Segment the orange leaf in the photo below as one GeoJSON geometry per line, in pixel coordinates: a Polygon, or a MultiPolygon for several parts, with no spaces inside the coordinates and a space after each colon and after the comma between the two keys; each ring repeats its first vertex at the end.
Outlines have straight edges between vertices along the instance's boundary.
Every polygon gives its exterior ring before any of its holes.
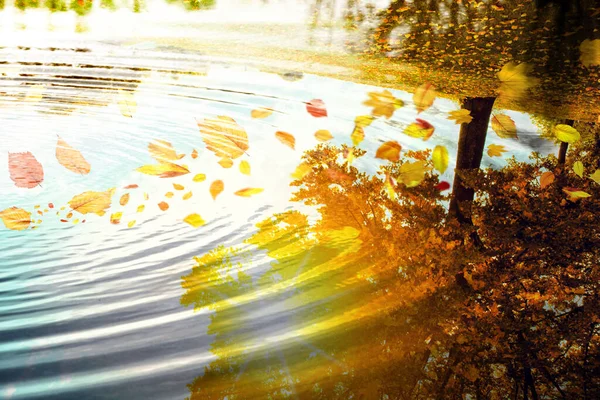
{"type": "Polygon", "coordinates": [[[12,179],[16,186],[22,188],[34,188],[42,182],[44,177],[43,167],[30,152],[26,152],[22,153],[9,153],[9,170],[11,181],[12,179]]]}
{"type": "Polygon", "coordinates": [[[192,154],[191,152],[191,156],[194,160],[195,159],[198,157],[198,153],[196,149],[193,149],[192,154]]]}
{"type": "Polygon", "coordinates": [[[290,147],[290,148],[295,149],[295,137],[292,135],[288,133],[280,131],[276,131],[275,135],[280,142],[290,147]]]}
{"type": "Polygon", "coordinates": [[[31,222],[31,213],[23,209],[15,207],[11,207],[0,212],[0,218],[3,222],[6,228],[13,230],[25,230],[30,226],[31,222]]]}
{"type": "Polygon", "coordinates": [[[429,108],[433,103],[436,97],[436,94],[434,86],[428,83],[418,86],[413,96],[413,101],[417,109],[418,113],[420,113],[425,110],[429,108]]]}
{"type": "Polygon", "coordinates": [[[224,190],[224,185],[223,181],[219,180],[217,180],[213,182],[212,183],[209,190],[214,200],[216,200],[217,196],[224,190]]]}
{"type": "Polygon", "coordinates": [[[384,159],[393,162],[399,161],[400,156],[401,146],[398,142],[394,141],[389,141],[382,144],[378,149],[376,153],[376,158],[384,159]]]}
{"type": "Polygon", "coordinates": [[[256,194],[260,193],[264,190],[261,188],[246,188],[239,190],[234,193],[235,195],[243,197],[249,197],[256,194]]]}
{"type": "Polygon", "coordinates": [[[59,136],[56,149],[56,157],[59,163],[72,172],[84,175],[89,173],[91,169],[90,165],[81,154],[79,151],[73,148],[62,139],[59,136]]]}
{"type": "Polygon", "coordinates": [[[129,193],[126,193],[122,195],[119,202],[121,206],[126,206],[129,201],[130,197],[129,193]]]}
{"type": "Polygon", "coordinates": [[[166,211],[169,207],[168,203],[164,202],[160,202],[159,204],[158,202],[158,206],[162,211],[166,211]]]}
{"type": "Polygon", "coordinates": [[[173,186],[175,190],[184,190],[184,186],[180,184],[174,183],[173,182],[173,186]]]}
{"type": "Polygon", "coordinates": [[[260,108],[252,110],[251,113],[251,117],[257,119],[261,119],[266,118],[272,114],[273,110],[269,108],[260,107],[260,108]]]}

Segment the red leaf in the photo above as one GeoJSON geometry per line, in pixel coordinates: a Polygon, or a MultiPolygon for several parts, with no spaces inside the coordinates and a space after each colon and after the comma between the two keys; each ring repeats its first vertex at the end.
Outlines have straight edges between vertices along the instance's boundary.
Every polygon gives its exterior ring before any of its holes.
{"type": "Polygon", "coordinates": [[[314,117],[327,117],[327,111],[325,105],[325,104],[322,100],[318,99],[314,99],[309,102],[306,104],[307,112],[310,114],[314,117]]]}
{"type": "Polygon", "coordinates": [[[15,183],[16,187],[27,188],[34,188],[42,182],[44,177],[43,167],[29,151],[24,153],[9,153],[9,167],[10,177],[15,183]]]}
{"type": "Polygon", "coordinates": [[[48,208],[53,209],[54,207],[53,203],[48,203],[48,208]]]}
{"type": "Polygon", "coordinates": [[[450,185],[449,183],[445,181],[441,181],[435,188],[439,190],[440,191],[444,191],[450,189],[450,185]]]}
{"type": "Polygon", "coordinates": [[[138,188],[138,185],[136,184],[131,184],[126,186],[125,185],[124,189],[131,189],[138,188]]]}

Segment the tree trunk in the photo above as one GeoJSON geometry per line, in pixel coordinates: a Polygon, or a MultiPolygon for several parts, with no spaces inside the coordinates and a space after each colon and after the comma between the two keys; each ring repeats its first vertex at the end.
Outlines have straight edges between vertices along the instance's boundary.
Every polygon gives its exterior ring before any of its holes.
{"type": "Polygon", "coordinates": [[[471,203],[474,198],[474,190],[465,186],[460,176],[460,172],[479,169],[482,157],[491,113],[495,99],[495,97],[489,97],[483,98],[477,97],[475,98],[465,98],[462,103],[462,108],[469,110],[473,119],[469,124],[462,124],[459,137],[455,174],[449,209],[449,213],[450,217],[455,218],[462,224],[472,224],[470,215],[471,203]]]}
{"type": "Polygon", "coordinates": [[[565,164],[566,160],[566,155],[568,148],[569,144],[565,142],[561,142],[560,145],[558,156],[558,165],[562,167],[565,164]]]}

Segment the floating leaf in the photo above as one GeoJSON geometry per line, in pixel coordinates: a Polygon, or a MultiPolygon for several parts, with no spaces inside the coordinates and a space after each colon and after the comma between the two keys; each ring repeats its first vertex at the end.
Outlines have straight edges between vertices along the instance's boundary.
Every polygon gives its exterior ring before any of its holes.
{"type": "Polygon", "coordinates": [[[427,171],[426,161],[419,160],[414,162],[405,162],[400,168],[400,179],[408,188],[416,186],[420,184],[424,178],[427,171]]]}
{"type": "Polygon", "coordinates": [[[75,173],[84,175],[89,173],[91,169],[90,165],[81,154],[79,151],[73,148],[62,139],[59,136],[56,149],[56,157],[59,163],[69,170],[75,173]]]}
{"type": "Polygon", "coordinates": [[[251,174],[251,167],[248,161],[244,160],[240,162],[239,169],[242,174],[249,175],[251,174]]]}
{"type": "Polygon", "coordinates": [[[140,187],[136,184],[132,184],[125,186],[124,189],[134,189],[140,187]]]}
{"type": "Polygon", "coordinates": [[[396,194],[393,182],[391,177],[387,174],[386,173],[384,184],[384,188],[386,191],[391,200],[396,200],[396,194]]]}
{"type": "Polygon", "coordinates": [[[600,65],[600,39],[591,40],[586,38],[580,45],[580,60],[583,65],[587,68],[600,65]]]}
{"type": "Polygon", "coordinates": [[[413,96],[413,101],[419,114],[429,108],[433,103],[436,97],[435,87],[429,83],[425,83],[418,87],[415,92],[413,96]]]}
{"type": "Polygon", "coordinates": [[[469,110],[463,109],[458,109],[460,110],[451,111],[449,114],[448,120],[455,120],[456,125],[457,124],[470,123],[473,119],[469,110]]]}
{"type": "Polygon", "coordinates": [[[216,200],[217,196],[224,190],[224,185],[223,181],[219,180],[217,180],[211,183],[209,190],[214,200],[216,200]]]}
{"type": "Polygon", "coordinates": [[[174,193],[172,192],[167,192],[166,194],[165,192],[165,197],[168,198],[172,198],[174,195],[174,193]]]}
{"type": "Polygon", "coordinates": [[[169,208],[169,204],[163,201],[163,202],[158,203],[158,208],[159,206],[160,210],[165,211],[169,208]]]}
{"type": "Polygon", "coordinates": [[[15,207],[11,207],[0,212],[0,218],[3,222],[6,228],[13,230],[24,230],[28,228],[32,222],[31,219],[31,213],[23,209],[15,207]]]}
{"type": "Polygon", "coordinates": [[[145,201],[149,200],[149,196],[148,193],[144,193],[144,200],[147,200],[145,201]]]}
{"type": "Polygon", "coordinates": [[[373,107],[372,114],[375,117],[385,116],[387,119],[391,118],[395,110],[403,106],[404,106],[404,102],[401,100],[394,97],[390,91],[386,90],[381,91],[383,92],[372,92],[368,93],[369,99],[362,104],[369,107],[373,107]]]}
{"type": "Polygon", "coordinates": [[[176,161],[184,157],[184,154],[177,154],[171,143],[163,140],[156,140],[148,144],[148,149],[152,157],[156,159],[160,163],[171,161],[176,161]]]}
{"type": "Polygon", "coordinates": [[[491,122],[492,128],[497,135],[502,138],[517,138],[517,129],[515,124],[513,120],[508,116],[504,114],[493,115],[491,122]]]}
{"type": "Polygon", "coordinates": [[[449,183],[445,181],[442,181],[437,185],[434,187],[440,191],[444,191],[450,189],[450,185],[449,183]]]}
{"type": "Polygon", "coordinates": [[[193,193],[191,191],[187,193],[182,197],[183,200],[187,200],[192,197],[193,193]]]}
{"type": "Polygon", "coordinates": [[[132,228],[136,223],[136,221],[134,220],[130,221],[128,224],[128,228],[132,228]]]}
{"type": "Polygon", "coordinates": [[[489,144],[487,152],[488,156],[493,157],[501,157],[503,153],[507,151],[505,148],[505,146],[493,144],[489,144]]]}
{"type": "Polygon", "coordinates": [[[573,165],[573,172],[581,178],[583,178],[584,168],[583,163],[580,161],[576,161],[573,165]]]}
{"type": "Polygon", "coordinates": [[[132,93],[132,92],[120,90],[119,95],[118,104],[121,114],[126,117],[132,118],[135,113],[137,109],[137,103],[132,93]]]}
{"type": "Polygon", "coordinates": [[[505,64],[497,76],[501,83],[501,84],[498,90],[499,95],[508,99],[519,99],[524,96],[527,91],[538,83],[537,79],[528,76],[531,67],[526,63],[518,64],[510,62],[505,64]]]}
{"type": "Polygon", "coordinates": [[[597,169],[591,176],[590,174],[590,179],[591,179],[598,184],[600,184],[600,169],[597,169]]]}
{"type": "Polygon", "coordinates": [[[129,193],[126,193],[122,195],[119,202],[121,206],[124,206],[128,204],[130,197],[129,193]]]}
{"type": "Polygon", "coordinates": [[[249,197],[253,195],[261,193],[265,189],[259,188],[246,188],[239,190],[234,193],[235,195],[243,197],[249,197]]]}
{"type": "Polygon", "coordinates": [[[185,217],[183,221],[195,228],[197,228],[205,224],[205,222],[199,214],[194,213],[185,217]]]}
{"type": "Polygon", "coordinates": [[[444,173],[448,166],[449,162],[449,154],[447,148],[438,144],[434,149],[432,155],[432,159],[434,167],[437,170],[442,174],[444,173]]]}
{"type": "Polygon", "coordinates": [[[68,203],[72,210],[76,211],[82,214],[94,213],[100,216],[104,215],[106,209],[110,208],[112,197],[115,192],[115,187],[103,192],[88,191],[73,197],[68,203]]]}
{"type": "Polygon", "coordinates": [[[116,212],[111,215],[110,220],[111,224],[119,224],[122,217],[122,212],[116,212]]]}
{"type": "Polygon", "coordinates": [[[366,115],[362,116],[357,116],[355,119],[355,126],[357,127],[364,128],[370,125],[375,120],[374,116],[370,115],[366,115]]]}
{"type": "Polygon", "coordinates": [[[139,205],[137,208],[137,212],[140,213],[144,211],[145,209],[145,205],[141,204],[143,205],[139,205]]]}
{"type": "Polygon", "coordinates": [[[43,167],[30,152],[26,152],[22,153],[9,153],[8,155],[9,171],[11,180],[15,183],[15,186],[22,188],[33,188],[39,185],[43,181],[44,177],[43,167]]]}
{"type": "Polygon", "coordinates": [[[377,150],[376,154],[376,158],[384,159],[393,162],[399,161],[400,156],[400,152],[402,148],[400,144],[396,141],[389,141],[382,144],[377,150]]]}
{"type": "Polygon", "coordinates": [[[310,165],[306,163],[302,163],[297,166],[295,170],[291,175],[292,178],[299,180],[309,173],[312,169],[310,165]]]}
{"type": "Polygon", "coordinates": [[[292,149],[295,149],[295,137],[292,135],[288,133],[281,131],[277,131],[275,134],[276,138],[282,143],[292,149]]]}
{"type": "Polygon", "coordinates": [[[183,190],[186,188],[183,185],[175,183],[173,183],[173,186],[175,190],[183,190]]]}
{"type": "Polygon", "coordinates": [[[563,188],[564,192],[569,195],[569,200],[571,201],[575,201],[581,198],[586,198],[591,196],[591,195],[579,189],[570,187],[563,188]]]}
{"type": "Polygon", "coordinates": [[[48,208],[53,209],[54,208],[54,204],[52,203],[48,203],[48,208]]]}
{"type": "Polygon", "coordinates": [[[553,183],[555,179],[555,175],[551,171],[547,171],[542,174],[540,178],[540,187],[543,189],[553,183]]]}
{"type": "Polygon", "coordinates": [[[205,180],[206,179],[206,175],[201,173],[200,174],[196,174],[193,178],[193,181],[196,182],[201,182],[205,180]]]}
{"type": "Polygon", "coordinates": [[[575,143],[580,140],[580,133],[576,129],[571,126],[564,124],[557,124],[553,129],[555,135],[557,139],[563,142],[571,144],[575,143]]]}
{"type": "Polygon", "coordinates": [[[191,154],[192,159],[196,159],[198,157],[198,153],[196,149],[193,149],[192,153],[191,154]]]}
{"type": "Polygon", "coordinates": [[[177,164],[166,162],[162,162],[154,165],[146,165],[136,169],[136,171],[149,175],[158,176],[161,178],[168,178],[175,177],[187,174],[190,172],[185,166],[181,166],[177,164]]]}
{"type": "Polygon", "coordinates": [[[321,142],[325,142],[330,140],[334,138],[333,137],[331,133],[327,130],[318,130],[314,135],[317,140],[321,142]]]}
{"type": "Polygon", "coordinates": [[[202,137],[207,149],[213,152],[217,157],[233,159],[237,158],[245,153],[249,148],[248,136],[244,129],[236,123],[234,119],[226,116],[219,116],[215,118],[207,118],[197,123],[202,137]]]}
{"type": "Polygon", "coordinates": [[[354,129],[351,135],[352,143],[353,141],[354,147],[358,145],[364,140],[365,136],[363,128],[357,125],[354,129]]]}
{"type": "Polygon", "coordinates": [[[233,161],[229,158],[222,158],[218,163],[224,168],[231,168],[233,165],[233,161]]]}
{"type": "Polygon", "coordinates": [[[314,117],[327,117],[327,111],[325,105],[325,103],[320,99],[314,99],[310,101],[309,101],[306,106],[307,112],[313,116],[314,117]]]}
{"type": "Polygon", "coordinates": [[[266,118],[272,114],[273,113],[273,109],[268,108],[260,107],[262,108],[255,109],[251,111],[251,117],[257,119],[261,119],[266,118]]]}
{"type": "Polygon", "coordinates": [[[435,128],[428,122],[424,120],[417,118],[415,123],[410,124],[406,129],[405,127],[404,133],[409,136],[417,138],[421,138],[425,141],[429,139],[433,134],[435,128]]]}

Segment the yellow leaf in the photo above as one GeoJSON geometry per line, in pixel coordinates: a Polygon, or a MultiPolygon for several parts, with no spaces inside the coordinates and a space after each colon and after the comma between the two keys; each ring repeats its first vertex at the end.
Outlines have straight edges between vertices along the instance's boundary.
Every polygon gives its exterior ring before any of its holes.
{"type": "Polygon", "coordinates": [[[517,129],[515,124],[513,120],[508,116],[504,114],[493,115],[491,123],[492,128],[499,137],[504,138],[517,138],[517,129]]]}
{"type": "Polygon", "coordinates": [[[157,204],[159,205],[157,206],[161,209],[159,210],[165,211],[169,208],[169,204],[165,202],[161,202],[157,204]]]}
{"type": "Polygon", "coordinates": [[[580,140],[580,133],[576,129],[571,126],[564,124],[557,124],[553,129],[555,135],[557,139],[563,142],[569,143],[571,144],[575,143],[580,140]]]}
{"type": "Polygon", "coordinates": [[[119,95],[118,105],[121,112],[123,116],[127,117],[132,118],[135,113],[137,109],[137,104],[132,92],[120,90],[119,95]]]}
{"type": "Polygon", "coordinates": [[[584,168],[583,163],[580,161],[576,161],[573,165],[573,170],[577,176],[578,175],[581,178],[583,178],[584,168]]]}
{"type": "Polygon", "coordinates": [[[184,190],[184,186],[176,183],[173,183],[173,186],[175,190],[184,190]]]}
{"type": "Polygon", "coordinates": [[[27,92],[25,100],[27,102],[37,102],[41,101],[43,97],[43,93],[45,92],[45,86],[41,85],[31,85],[27,87],[27,92]]]}
{"type": "Polygon", "coordinates": [[[598,184],[600,184],[600,169],[598,170],[596,170],[591,176],[590,174],[590,179],[591,179],[598,184]]]}
{"type": "Polygon", "coordinates": [[[394,97],[390,91],[386,90],[381,91],[383,92],[372,92],[368,93],[369,99],[362,104],[369,107],[373,107],[372,114],[375,117],[385,116],[387,119],[391,118],[395,110],[403,106],[404,105],[403,101],[394,97]]]}
{"type": "Polygon", "coordinates": [[[205,180],[206,179],[206,175],[204,174],[196,174],[193,179],[194,182],[201,182],[205,180]]]}
{"type": "Polygon", "coordinates": [[[24,230],[28,228],[32,222],[31,217],[31,213],[23,209],[15,207],[11,207],[0,212],[0,218],[3,222],[6,228],[13,230],[24,230]]]}
{"type": "Polygon", "coordinates": [[[187,200],[192,197],[193,193],[191,191],[187,193],[182,197],[183,200],[187,200]]]}
{"type": "Polygon", "coordinates": [[[113,224],[119,224],[122,217],[122,212],[115,212],[117,213],[113,213],[110,218],[110,222],[113,224]]]}
{"type": "Polygon", "coordinates": [[[137,212],[140,213],[144,211],[145,207],[145,205],[141,204],[143,205],[139,205],[137,209],[137,212]]]}
{"type": "Polygon", "coordinates": [[[183,221],[195,228],[197,228],[205,224],[205,222],[199,214],[193,213],[195,214],[191,214],[186,217],[185,217],[183,221]]]}
{"type": "Polygon", "coordinates": [[[373,122],[375,118],[373,116],[369,115],[365,115],[363,116],[357,116],[355,119],[355,126],[358,127],[363,128],[368,126],[373,122]]]}
{"type": "Polygon", "coordinates": [[[235,195],[243,197],[249,197],[253,195],[261,193],[265,189],[259,188],[246,188],[239,190],[234,193],[235,195]]]}
{"type": "Polygon", "coordinates": [[[433,134],[435,128],[431,124],[424,120],[420,119],[416,119],[417,122],[410,124],[406,129],[405,127],[404,133],[409,136],[422,139],[425,141],[429,139],[433,134]]]}
{"type": "Polygon", "coordinates": [[[428,83],[423,84],[417,88],[413,96],[413,101],[419,114],[429,108],[433,103],[436,97],[436,94],[434,86],[428,83]]]}
{"type": "Polygon", "coordinates": [[[580,50],[580,60],[583,65],[587,68],[594,66],[600,65],[600,39],[591,40],[586,38],[581,44],[579,48],[580,50]]]}
{"type": "Polygon", "coordinates": [[[254,118],[259,119],[266,118],[272,114],[273,110],[269,108],[260,107],[262,108],[255,109],[251,111],[251,117],[254,118]]]}
{"type": "Polygon", "coordinates": [[[58,141],[56,149],[56,157],[59,163],[72,172],[84,175],[89,173],[91,169],[90,165],[81,154],[79,151],[73,148],[69,145],[62,139],[58,136],[58,141]]]}
{"type": "Polygon", "coordinates": [[[393,162],[399,161],[400,156],[401,146],[397,141],[389,141],[382,144],[377,150],[376,154],[376,158],[384,159],[393,162]]]}
{"type": "Polygon", "coordinates": [[[325,142],[331,140],[333,137],[331,133],[327,130],[317,130],[319,131],[315,132],[315,137],[318,141],[323,142],[325,142]]]}
{"type": "Polygon", "coordinates": [[[224,185],[223,181],[219,180],[213,181],[209,189],[210,193],[214,200],[216,200],[216,198],[224,189],[224,185]]]}
{"type": "Polygon", "coordinates": [[[354,129],[351,135],[352,143],[353,141],[354,146],[356,146],[361,143],[364,139],[364,137],[365,137],[363,128],[357,125],[354,129]]]}
{"type": "Polygon", "coordinates": [[[295,149],[295,137],[292,135],[288,133],[281,131],[277,131],[275,134],[276,138],[282,143],[293,149],[295,149]]]}
{"type": "Polygon", "coordinates": [[[566,187],[568,188],[563,188],[564,192],[569,195],[569,200],[571,201],[575,201],[581,198],[586,198],[591,196],[591,195],[587,193],[576,188],[566,187]]]}
{"type": "Polygon", "coordinates": [[[391,200],[395,200],[396,198],[396,194],[393,183],[390,176],[386,175],[385,179],[384,188],[386,191],[391,200]]]}
{"type": "Polygon", "coordinates": [[[449,162],[449,154],[447,148],[438,144],[434,149],[432,155],[432,159],[434,167],[437,170],[442,174],[444,173],[448,166],[449,162]]]}
{"type": "Polygon", "coordinates": [[[501,157],[503,153],[507,151],[505,148],[505,146],[493,144],[489,144],[487,152],[488,156],[493,157],[498,156],[496,157],[501,157]]]}
{"type": "Polygon", "coordinates": [[[72,210],[76,211],[82,214],[94,213],[100,216],[104,215],[106,209],[110,208],[112,197],[115,192],[115,188],[113,188],[103,192],[88,191],[73,197],[68,203],[72,210]]]}
{"type": "Polygon", "coordinates": [[[166,194],[165,192],[165,197],[168,198],[172,198],[174,195],[174,193],[172,192],[167,192],[166,194]]]}
{"type": "Polygon", "coordinates": [[[420,160],[413,162],[407,162],[403,164],[400,168],[400,179],[408,188],[416,186],[420,184],[424,178],[427,170],[426,163],[425,161],[420,160]]]}
{"type": "Polygon", "coordinates": [[[136,221],[134,220],[130,221],[128,224],[128,228],[131,228],[135,225],[136,221]]]}
{"type": "Polygon", "coordinates": [[[126,206],[129,201],[130,197],[129,193],[126,193],[122,195],[119,202],[121,206],[126,206]]]}
{"type": "Polygon", "coordinates": [[[233,165],[233,161],[229,158],[222,158],[218,163],[224,168],[231,168],[233,165]]]}
{"type": "Polygon", "coordinates": [[[175,150],[172,146],[170,142],[165,141],[161,140],[157,140],[148,144],[148,149],[152,157],[156,159],[159,163],[178,160],[184,157],[184,154],[177,154],[175,150]]]}
{"type": "Polygon", "coordinates": [[[297,166],[295,170],[291,175],[291,177],[295,179],[300,180],[312,170],[310,169],[312,169],[310,165],[306,163],[302,163],[297,166]]]}
{"type": "Polygon", "coordinates": [[[144,193],[144,200],[147,200],[145,201],[149,200],[149,196],[148,193],[144,193]]]}
{"type": "Polygon", "coordinates": [[[248,136],[244,129],[231,118],[226,116],[219,116],[215,118],[207,118],[197,123],[202,137],[207,149],[213,152],[217,157],[233,159],[237,158],[245,153],[249,148],[248,136]]]}
{"type": "Polygon", "coordinates": [[[242,174],[249,175],[251,174],[251,167],[248,161],[245,160],[240,162],[239,169],[242,174]]]}
{"type": "Polygon", "coordinates": [[[449,114],[448,120],[455,120],[456,125],[457,124],[470,123],[473,119],[469,110],[463,109],[458,109],[460,110],[451,111],[449,114]]]}
{"type": "Polygon", "coordinates": [[[506,63],[497,75],[497,76],[501,83],[501,84],[498,90],[499,95],[508,99],[519,99],[524,96],[527,91],[538,83],[537,79],[527,76],[530,70],[530,66],[526,63],[518,64],[518,65],[513,62],[506,63]]]}
{"type": "Polygon", "coordinates": [[[149,175],[158,176],[162,178],[166,178],[175,177],[187,174],[190,172],[185,166],[180,166],[180,165],[167,162],[163,162],[153,165],[146,165],[136,169],[138,172],[149,175]]]}

